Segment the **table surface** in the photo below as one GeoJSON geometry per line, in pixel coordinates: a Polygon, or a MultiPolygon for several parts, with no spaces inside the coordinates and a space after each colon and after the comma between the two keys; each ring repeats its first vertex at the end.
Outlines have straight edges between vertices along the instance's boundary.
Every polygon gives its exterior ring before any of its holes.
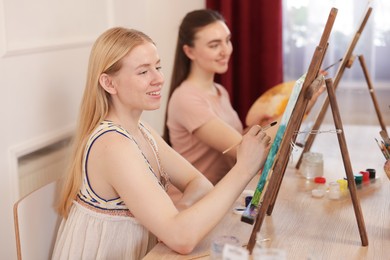
{"type": "MultiPolygon", "coordinates": [[[[317,198],[311,196],[313,183],[303,178],[295,168],[295,163],[298,159],[301,151],[297,150],[293,151],[280,188],[272,214],[265,217],[260,230],[260,237],[264,239],[260,246],[267,248],[278,248],[286,251],[287,259],[389,259],[390,252],[390,181],[384,172],[383,167],[385,160],[376,143],[375,138],[381,141],[379,133],[380,126],[345,125],[344,130],[349,155],[354,173],[370,168],[376,169],[377,175],[376,182],[357,188],[357,195],[362,211],[368,238],[368,246],[362,246],[360,235],[355,214],[349,192],[338,200],[332,200],[327,197],[317,198]]],[[[253,229],[253,225],[241,222],[239,216],[231,211],[189,255],[179,255],[161,243],[157,244],[144,259],[209,259],[209,251],[212,238],[222,235],[235,235],[243,245],[247,244],[253,229]]],[[[328,183],[339,179],[343,179],[346,175],[338,141],[336,133],[332,133],[335,125],[322,125],[321,128],[324,132],[317,135],[310,151],[322,153],[324,161],[324,175],[328,183]]],[[[258,181],[258,176],[248,185],[248,189],[254,190],[258,181]]],[[[237,201],[233,207],[244,203],[242,195],[237,201]]]]}

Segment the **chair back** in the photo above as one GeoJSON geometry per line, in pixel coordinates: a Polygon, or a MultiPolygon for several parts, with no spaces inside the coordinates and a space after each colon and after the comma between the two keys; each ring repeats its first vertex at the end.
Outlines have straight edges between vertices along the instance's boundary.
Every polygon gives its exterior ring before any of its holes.
{"type": "Polygon", "coordinates": [[[58,181],[54,181],[36,190],[17,201],[14,206],[14,219],[16,238],[17,251],[18,259],[29,260],[40,260],[51,259],[53,249],[59,224],[61,219],[55,209],[54,204],[57,198],[57,186],[58,181]]]}

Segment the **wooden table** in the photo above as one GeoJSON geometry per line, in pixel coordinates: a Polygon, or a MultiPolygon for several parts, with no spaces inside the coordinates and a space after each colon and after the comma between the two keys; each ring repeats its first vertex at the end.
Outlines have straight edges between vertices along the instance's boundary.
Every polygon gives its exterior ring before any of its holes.
{"type": "MultiPolygon", "coordinates": [[[[377,179],[375,183],[361,187],[357,192],[363,215],[367,232],[369,244],[366,248],[362,246],[356,219],[349,193],[345,196],[338,200],[332,200],[326,197],[320,198],[311,197],[313,183],[304,179],[294,167],[300,151],[293,152],[283,180],[273,212],[271,216],[266,216],[260,230],[260,236],[268,241],[261,243],[263,247],[269,247],[282,249],[286,251],[288,259],[390,259],[390,181],[382,170],[385,160],[378,147],[374,138],[380,139],[379,133],[381,129],[379,125],[375,126],[343,125],[353,171],[356,173],[367,168],[374,168],[377,172],[377,179]]],[[[160,243],[143,259],[209,259],[209,250],[212,239],[216,236],[224,234],[237,236],[244,245],[248,242],[253,226],[240,221],[240,217],[230,211],[223,220],[196,248],[190,255],[179,255],[160,243]]],[[[322,133],[316,137],[311,151],[322,153],[324,158],[324,175],[328,182],[345,178],[345,172],[336,133],[322,133]]],[[[334,125],[322,125],[321,130],[334,130],[334,125]]],[[[253,189],[257,186],[258,177],[252,181],[248,188],[253,189]]],[[[242,204],[241,197],[236,204],[242,204]]]]}

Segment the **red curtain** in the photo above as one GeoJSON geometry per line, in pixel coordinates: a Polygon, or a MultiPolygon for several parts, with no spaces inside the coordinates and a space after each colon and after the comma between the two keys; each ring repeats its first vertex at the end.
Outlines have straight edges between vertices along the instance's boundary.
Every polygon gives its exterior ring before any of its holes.
{"type": "Polygon", "coordinates": [[[233,52],[228,72],[222,75],[218,75],[216,80],[226,87],[231,96],[233,106],[238,113],[242,121],[245,122],[245,118],[248,111],[257,98],[268,89],[282,82],[283,78],[282,43],[282,0],[246,0],[242,1],[230,0],[206,0],[206,7],[218,11],[224,16],[231,31],[232,35],[233,52]]]}

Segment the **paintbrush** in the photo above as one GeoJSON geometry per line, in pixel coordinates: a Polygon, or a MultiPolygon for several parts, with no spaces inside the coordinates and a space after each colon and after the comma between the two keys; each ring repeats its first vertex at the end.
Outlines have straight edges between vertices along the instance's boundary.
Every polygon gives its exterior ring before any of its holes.
{"type": "Polygon", "coordinates": [[[326,71],[336,65],[343,60],[342,59],[341,57],[339,60],[332,64],[323,69],[323,71],[326,71]]]}
{"type": "Polygon", "coordinates": [[[389,154],[385,148],[386,147],[381,146],[381,145],[377,139],[375,137],[375,140],[378,146],[385,158],[387,161],[389,158],[389,154]]]}
{"type": "MultiPolygon", "coordinates": [[[[274,121],[269,124],[263,127],[262,126],[260,131],[265,131],[271,127],[277,124],[277,121],[274,121]]],[[[231,146],[222,152],[224,154],[226,154],[228,152],[232,149],[239,145],[242,142],[240,142],[236,144],[231,146]]]]}

